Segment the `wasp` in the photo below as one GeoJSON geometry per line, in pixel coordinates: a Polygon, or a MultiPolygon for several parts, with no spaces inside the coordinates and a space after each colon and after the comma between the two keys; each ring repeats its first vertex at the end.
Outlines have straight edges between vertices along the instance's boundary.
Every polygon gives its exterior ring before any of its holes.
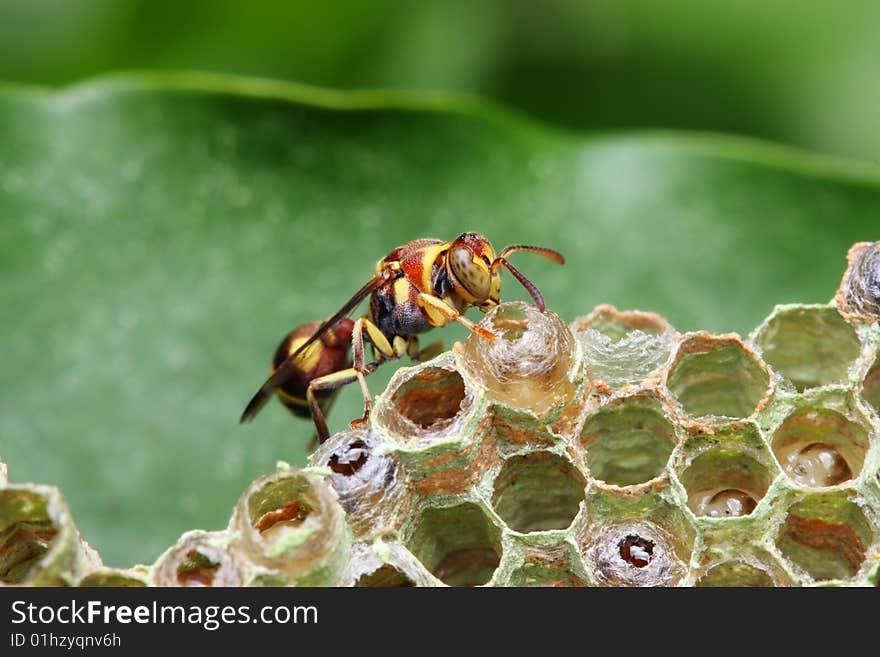
{"type": "Polygon", "coordinates": [[[450,241],[435,239],[417,239],[394,249],[377,263],[372,277],[332,316],[316,327],[308,338],[292,349],[279,347],[283,357],[273,363],[273,371],[247,405],[239,421],[246,422],[255,417],[276,390],[288,390],[289,402],[303,410],[301,388],[306,387],[306,401],[322,443],[330,436],[318,396],[358,380],[364,399],[364,415],[352,425],[368,421],[372,408],[372,400],[365,379],[382,363],[408,355],[414,360],[423,360],[443,349],[439,342],[420,349],[418,335],[456,321],[485,339],[495,339],[495,335],[465,317],[464,312],[473,305],[485,314],[500,303],[500,268],[504,267],[523,285],[541,311],[545,311],[545,302],[540,290],[509,262],[508,256],[519,250],[543,256],[561,265],[565,263],[562,254],[549,248],[517,244],[505,247],[497,254],[488,239],[479,233],[467,232],[450,241]],[[320,340],[324,351],[329,331],[336,337],[346,336],[346,329],[335,329],[369,296],[369,312],[352,322],[350,336],[352,364],[326,374],[320,374],[303,360],[311,346],[320,340]],[[365,338],[372,345],[373,361],[366,361],[365,338]]]}

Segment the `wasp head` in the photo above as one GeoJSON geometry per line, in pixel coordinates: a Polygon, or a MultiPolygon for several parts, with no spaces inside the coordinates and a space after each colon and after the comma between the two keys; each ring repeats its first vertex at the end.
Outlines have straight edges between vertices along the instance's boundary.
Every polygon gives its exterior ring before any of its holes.
{"type": "Polygon", "coordinates": [[[446,261],[446,268],[451,282],[456,293],[469,304],[477,306],[481,311],[486,312],[496,306],[500,299],[500,272],[491,267],[496,259],[496,252],[486,237],[474,232],[460,234],[451,244],[446,261]]]}

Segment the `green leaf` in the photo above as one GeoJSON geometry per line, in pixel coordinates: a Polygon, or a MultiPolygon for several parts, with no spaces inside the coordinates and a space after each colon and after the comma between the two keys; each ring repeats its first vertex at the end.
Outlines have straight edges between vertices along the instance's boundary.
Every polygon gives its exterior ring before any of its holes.
{"type": "MultiPolygon", "coordinates": [[[[418,237],[452,238],[467,228],[484,232],[498,248],[510,243],[534,243],[561,249],[568,259],[564,268],[528,254],[517,254],[516,264],[542,288],[550,307],[569,321],[601,302],[662,312],[679,330],[750,331],[777,303],[827,301],[836,289],[850,242],[879,238],[880,172],[748,140],[707,135],[639,134],[588,136],[554,131],[469,99],[323,92],[280,83],[192,74],[141,75],[101,79],[56,92],[10,88],[0,95],[0,249],[3,364],[0,374],[0,454],[10,467],[10,480],[58,484],[84,536],[114,566],[153,561],[184,529],[224,527],[236,499],[250,481],[282,459],[302,464],[312,426],[273,403],[249,426],[236,424],[243,406],[267,373],[268,359],[283,334],[298,324],[330,315],[368,278],[376,261],[397,245],[418,237]]],[[[359,390],[346,388],[330,419],[336,431],[360,413],[359,390]]],[[[504,279],[504,299],[528,297],[511,276],[504,279]]],[[[369,382],[376,395],[396,365],[388,363],[369,382]]],[[[450,327],[436,333],[449,345],[464,334],[450,327]]]]}

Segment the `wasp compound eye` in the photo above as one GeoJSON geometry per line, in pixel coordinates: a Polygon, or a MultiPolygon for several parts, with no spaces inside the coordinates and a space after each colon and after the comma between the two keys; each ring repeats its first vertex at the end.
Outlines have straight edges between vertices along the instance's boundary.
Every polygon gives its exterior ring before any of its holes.
{"type": "Polygon", "coordinates": [[[469,248],[462,246],[451,249],[449,257],[449,263],[452,273],[459,283],[469,295],[478,300],[489,298],[491,283],[491,275],[488,267],[480,261],[475,261],[474,254],[469,248]]]}

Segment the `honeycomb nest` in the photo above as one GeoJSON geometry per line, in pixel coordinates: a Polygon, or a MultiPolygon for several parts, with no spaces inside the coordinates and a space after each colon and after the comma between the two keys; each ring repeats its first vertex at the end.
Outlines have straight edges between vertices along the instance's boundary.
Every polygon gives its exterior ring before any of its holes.
{"type": "Polygon", "coordinates": [[[474,336],[427,363],[399,369],[377,401],[367,426],[335,434],[314,453],[303,471],[280,463],[277,471],[257,479],[242,496],[225,531],[188,531],[152,565],[123,570],[103,567],[97,554],[81,540],[59,491],[47,486],[10,484],[0,462],[0,580],[8,584],[142,585],[527,586],[711,586],[880,585],[880,242],[855,244],[838,293],[829,305],[781,305],[745,340],[736,334],[679,333],[659,315],[600,306],[568,325],[556,315],[519,302],[499,305],[480,322],[500,337],[493,342],[474,336]]]}

